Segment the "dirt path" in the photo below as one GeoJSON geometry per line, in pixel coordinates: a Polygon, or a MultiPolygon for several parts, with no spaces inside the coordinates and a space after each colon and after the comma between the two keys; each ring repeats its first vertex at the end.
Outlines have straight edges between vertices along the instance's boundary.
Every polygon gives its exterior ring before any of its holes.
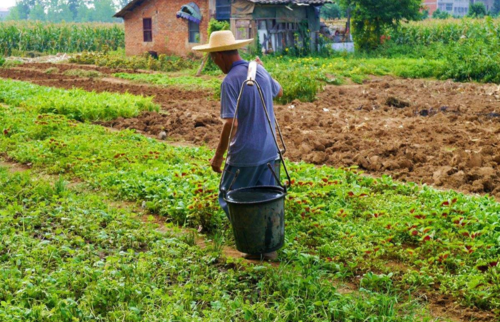
{"type": "MultiPolygon", "coordinates": [[[[387,77],[373,78],[362,85],[328,86],[313,103],[294,102],[285,106],[277,105],[275,109],[288,146],[287,157],[294,161],[300,161],[337,166],[358,166],[369,174],[377,176],[387,174],[401,181],[410,181],[447,189],[453,189],[469,193],[488,194],[500,199],[500,153],[498,149],[500,142],[500,87],[496,85],[468,84],[426,80],[410,80],[387,77]]],[[[170,87],[161,87],[100,79],[81,78],[59,74],[45,75],[46,64],[31,64],[28,71],[0,69],[0,77],[25,80],[44,85],[66,88],[78,87],[88,90],[118,92],[127,92],[138,95],[155,96],[155,101],[163,107],[161,113],[144,113],[135,118],[114,120],[103,124],[117,129],[132,128],[149,135],[155,136],[165,130],[170,138],[200,145],[216,146],[221,128],[219,117],[219,102],[210,98],[212,94],[206,91],[185,91],[170,87]],[[34,69],[41,65],[39,73],[34,69]]]]}

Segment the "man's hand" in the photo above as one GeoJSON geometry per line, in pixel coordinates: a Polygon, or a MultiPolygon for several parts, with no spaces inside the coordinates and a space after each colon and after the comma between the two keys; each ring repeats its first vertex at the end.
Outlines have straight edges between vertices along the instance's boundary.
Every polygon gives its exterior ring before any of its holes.
{"type": "Polygon", "coordinates": [[[264,65],[262,61],[260,60],[259,56],[256,56],[255,60],[257,63],[258,64],[262,66],[263,68],[264,66],[264,65]]]}
{"type": "Polygon", "coordinates": [[[220,156],[215,155],[210,161],[211,166],[213,171],[217,173],[222,173],[222,168],[221,170],[223,159],[223,157],[218,157],[220,156]]]}

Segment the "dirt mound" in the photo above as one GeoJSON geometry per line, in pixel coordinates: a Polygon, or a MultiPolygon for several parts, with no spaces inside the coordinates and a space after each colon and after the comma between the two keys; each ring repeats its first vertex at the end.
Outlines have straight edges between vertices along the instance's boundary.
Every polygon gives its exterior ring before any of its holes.
{"type": "MultiPolygon", "coordinates": [[[[357,166],[373,175],[388,174],[399,180],[421,183],[473,193],[490,194],[500,199],[500,151],[500,88],[496,85],[468,84],[423,80],[411,80],[383,77],[373,79],[361,85],[328,86],[315,102],[307,103],[296,101],[288,105],[275,107],[277,117],[283,130],[288,149],[286,156],[292,160],[337,166],[357,166]]],[[[115,120],[104,124],[120,129],[133,128],[156,137],[162,131],[166,131],[168,137],[216,148],[221,128],[219,102],[211,99],[212,94],[207,91],[185,91],[173,88],[142,85],[110,78],[96,80],[62,75],[47,75],[42,72],[30,71],[0,70],[0,76],[33,81],[44,85],[67,88],[77,87],[89,90],[117,92],[127,92],[138,95],[155,96],[154,100],[163,107],[161,113],[144,113],[136,118],[115,120]]]]}

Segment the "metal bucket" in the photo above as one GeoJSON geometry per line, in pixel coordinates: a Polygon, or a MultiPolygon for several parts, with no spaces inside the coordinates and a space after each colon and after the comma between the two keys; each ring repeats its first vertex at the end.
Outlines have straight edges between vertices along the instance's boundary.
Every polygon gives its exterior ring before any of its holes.
{"type": "Polygon", "coordinates": [[[284,245],[284,202],[286,194],[286,190],[279,186],[256,186],[233,190],[228,192],[225,199],[228,205],[230,217],[236,242],[236,246],[239,251],[249,254],[262,254],[278,250],[284,245]]]}

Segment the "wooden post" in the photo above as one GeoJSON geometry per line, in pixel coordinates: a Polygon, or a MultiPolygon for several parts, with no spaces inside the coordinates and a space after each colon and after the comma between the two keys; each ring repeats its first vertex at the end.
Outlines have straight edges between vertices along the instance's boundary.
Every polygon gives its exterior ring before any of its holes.
{"type": "Polygon", "coordinates": [[[203,69],[205,65],[209,58],[209,53],[206,53],[204,58],[203,59],[201,64],[196,74],[196,77],[199,77],[200,76],[203,69]]]}

